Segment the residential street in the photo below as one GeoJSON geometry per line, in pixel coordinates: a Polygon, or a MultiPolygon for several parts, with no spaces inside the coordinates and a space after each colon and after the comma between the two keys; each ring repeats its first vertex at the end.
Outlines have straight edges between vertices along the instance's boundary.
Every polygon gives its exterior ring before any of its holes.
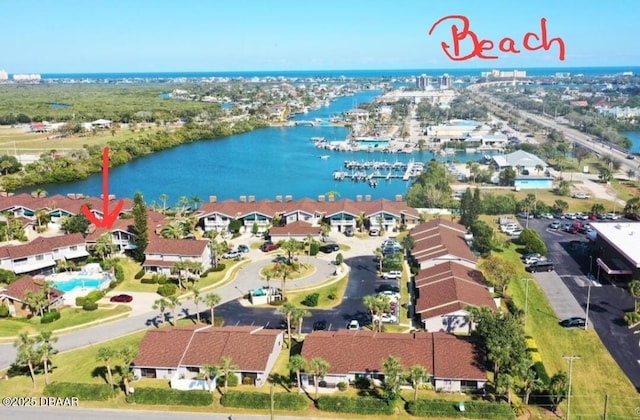
{"type": "MultiPolygon", "coordinates": [[[[363,296],[374,293],[376,286],[376,267],[373,261],[373,251],[383,239],[378,237],[363,239],[336,236],[336,240],[350,245],[352,250],[342,253],[350,270],[349,279],[343,302],[338,306],[330,310],[311,310],[312,316],[304,320],[302,332],[310,332],[314,321],[325,320],[328,328],[333,330],[345,327],[349,320],[358,319],[362,325],[368,324],[368,315],[362,300],[363,296]]],[[[252,262],[242,268],[233,281],[217,289],[207,289],[204,293],[213,292],[220,294],[223,304],[215,308],[215,316],[223,317],[226,325],[249,325],[278,326],[283,319],[277,308],[255,308],[241,305],[239,299],[249,290],[266,285],[266,281],[260,279],[258,271],[272,260],[273,255],[266,255],[257,250],[251,250],[252,262]]],[[[55,347],[61,352],[94,345],[121,336],[157,326],[159,313],[151,309],[150,300],[146,299],[142,306],[135,307],[136,301],[131,316],[103,324],[60,335],[55,347]]],[[[326,255],[321,253],[316,257],[299,256],[301,261],[312,261],[317,269],[312,275],[300,280],[290,281],[287,290],[293,290],[298,287],[306,287],[324,282],[336,270],[332,261],[337,253],[326,255]]],[[[9,367],[15,360],[16,353],[12,343],[0,344],[0,370],[9,367]]],[[[190,299],[182,302],[178,317],[195,317],[195,306],[190,299]]],[[[200,303],[200,311],[204,319],[208,319],[210,310],[200,303]]],[[[279,287],[280,281],[274,279],[272,286],[279,287]]],[[[160,297],[151,293],[154,298],[160,297]]]]}

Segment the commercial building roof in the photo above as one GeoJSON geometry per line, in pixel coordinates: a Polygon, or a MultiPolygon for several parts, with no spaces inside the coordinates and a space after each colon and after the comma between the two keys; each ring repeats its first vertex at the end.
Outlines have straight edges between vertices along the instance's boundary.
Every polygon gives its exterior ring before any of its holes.
{"type": "Polygon", "coordinates": [[[631,265],[636,268],[640,268],[640,248],[637,243],[640,239],[640,223],[633,222],[619,223],[591,223],[592,229],[596,231],[598,236],[608,243],[623,256],[624,256],[631,265]]]}

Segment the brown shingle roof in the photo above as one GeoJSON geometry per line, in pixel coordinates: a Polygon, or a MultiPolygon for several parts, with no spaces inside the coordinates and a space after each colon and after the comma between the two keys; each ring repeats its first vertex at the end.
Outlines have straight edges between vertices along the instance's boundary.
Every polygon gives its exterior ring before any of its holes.
{"type": "Polygon", "coordinates": [[[201,256],[208,245],[209,241],[205,240],[173,239],[150,237],[149,242],[144,254],[175,255],[197,257],[201,256]]]}
{"type": "MultiPolygon", "coordinates": [[[[27,293],[29,292],[36,293],[41,290],[45,280],[41,278],[35,278],[31,276],[25,276],[9,284],[6,289],[0,292],[0,293],[9,297],[15,300],[24,301],[27,293]]],[[[49,300],[50,302],[58,298],[63,295],[63,292],[55,288],[49,288],[49,300]]]]}
{"type": "MultiPolygon", "coordinates": [[[[4,197],[0,199],[0,210],[5,210],[13,207],[20,206],[34,210],[41,209],[46,209],[50,210],[61,209],[73,214],[78,214],[82,206],[86,204],[91,208],[102,212],[103,204],[103,200],[97,197],[87,197],[79,199],[74,199],[61,195],[57,195],[42,197],[32,197],[27,194],[19,194],[11,197],[4,197]]],[[[122,211],[126,212],[131,210],[133,206],[133,201],[128,198],[124,198],[122,211]]],[[[109,209],[113,210],[120,199],[109,201],[109,209]]]]}
{"type": "Polygon", "coordinates": [[[411,230],[411,236],[414,241],[414,245],[411,251],[412,256],[419,262],[421,262],[446,255],[450,255],[473,262],[477,261],[477,257],[472,253],[465,239],[466,229],[461,225],[443,220],[439,219],[435,219],[428,222],[420,224],[411,230]]]}
{"type": "Polygon", "coordinates": [[[265,330],[260,327],[247,326],[243,327],[232,326],[215,328],[208,326],[195,326],[193,327],[170,327],[148,331],[140,344],[139,355],[134,361],[134,365],[141,367],[161,367],[200,366],[204,364],[219,364],[222,357],[230,357],[233,363],[238,366],[240,371],[264,371],[267,365],[268,359],[275,346],[277,338],[282,332],[278,330],[265,330]]]}
{"type": "Polygon", "coordinates": [[[382,372],[382,363],[390,355],[398,357],[403,367],[408,368],[414,365],[421,365],[437,378],[460,379],[479,379],[486,380],[486,373],[476,361],[474,345],[465,339],[443,333],[419,333],[409,334],[387,333],[377,333],[369,331],[358,331],[341,330],[337,331],[314,331],[305,338],[301,355],[308,360],[319,356],[330,363],[329,373],[342,374],[364,372],[382,372]],[[455,368],[449,367],[451,363],[457,364],[455,368]]]}
{"type": "Polygon", "coordinates": [[[85,240],[81,233],[74,233],[74,234],[49,237],[39,237],[26,244],[16,245],[11,245],[0,247],[0,259],[8,258],[13,259],[22,258],[35,255],[45,254],[51,252],[56,249],[76,245],[85,245],[85,240]]]}

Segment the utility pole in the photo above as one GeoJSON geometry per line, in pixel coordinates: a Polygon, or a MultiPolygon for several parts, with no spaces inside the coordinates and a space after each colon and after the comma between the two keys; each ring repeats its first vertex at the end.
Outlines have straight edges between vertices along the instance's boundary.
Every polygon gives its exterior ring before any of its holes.
{"type": "Polygon", "coordinates": [[[571,355],[573,356],[563,356],[563,358],[569,362],[569,381],[567,393],[567,411],[566,420],[570,420],[571,397],[572,374],[572,369],[573,361],[581,358],[578,356],[571,355]]]}
{"type": "Polygon", "coordinates": [[[274,385],[272,382],[270,385],[270,420],[274,420],[274,385]]]}
{"type": "Polygon", "coordinates": [[[589,310],[590,304],[591,286],[592,288],[591,280],[589,280],[588,291],[587,301],[586,306],[585,327],[584,329],[586,330],[588,329],[589,319],[589,310]]]}

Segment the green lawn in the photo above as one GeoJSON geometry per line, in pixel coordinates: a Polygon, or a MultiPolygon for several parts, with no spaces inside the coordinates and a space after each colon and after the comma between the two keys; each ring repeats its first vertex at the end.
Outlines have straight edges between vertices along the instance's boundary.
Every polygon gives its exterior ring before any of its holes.
{"type": "Polygon", "coordinates": [[[132,309],[126,305],[119,305],[112,309],[100,309],[93,311],[85,311],[80,308],[66,308],[61,310],[61,318],[49,324],[40,324],[40,317],[34,317],[29,320],[23,320],[5,319],[0,322],[0,338],[5,337],[13,337],[24,331],[31,333],[36,333],[40,331],[53,331],[71,327],[79,326],[86,323],[99,320],[108,317],[126,313],[132,309]]]}
{"type": "MultiPolygon", "coordinates": [[[[606,349],[593,329],[588,330],[564,329],[558,325],[558,320],[544,293],[533,279],[529,283],[528,306],[528,315],[526,321],[526,334],[533,337],[548,373],[552,375],[561,370],[568,372],[568,363],[562,356],[578,355],[582,358],[573,364],[573,392],[571,413],[573,418],[577,419],[581,418],[588,419],[596,418],[603,408],[606,394],[611,396],[608,408],[609,418],[623,418],[614,416],[632,416],[634,407],[640,406],[640,399],[635,389],[606,349]]],[[[525,281],[519,280],[532,276],[521,269],[515,279],[511,281],[507,292],[520,308],[524,308],[525,294],[525,281]]],[[[512,245],[500,254],[522,266],[516,245],[512,245]]],[[[562,409],[566,410],[566,402],[562,409]]]]}
{"type": "Polygon", "coordinates": [[[313,290],[300,292],[291,292],[287,293],[288,300],[298,307],[305,307],[302,303],[306,296],[312,293],[319,293],[318,305],[312,309],[329,309],[333,308],[341,303],[348,283],[348,275],[344,275],[341,279],[334,283],[313,290]],[[332,300],[327,297],[333,292],[335,292],[336,298],[332,300]]]}

